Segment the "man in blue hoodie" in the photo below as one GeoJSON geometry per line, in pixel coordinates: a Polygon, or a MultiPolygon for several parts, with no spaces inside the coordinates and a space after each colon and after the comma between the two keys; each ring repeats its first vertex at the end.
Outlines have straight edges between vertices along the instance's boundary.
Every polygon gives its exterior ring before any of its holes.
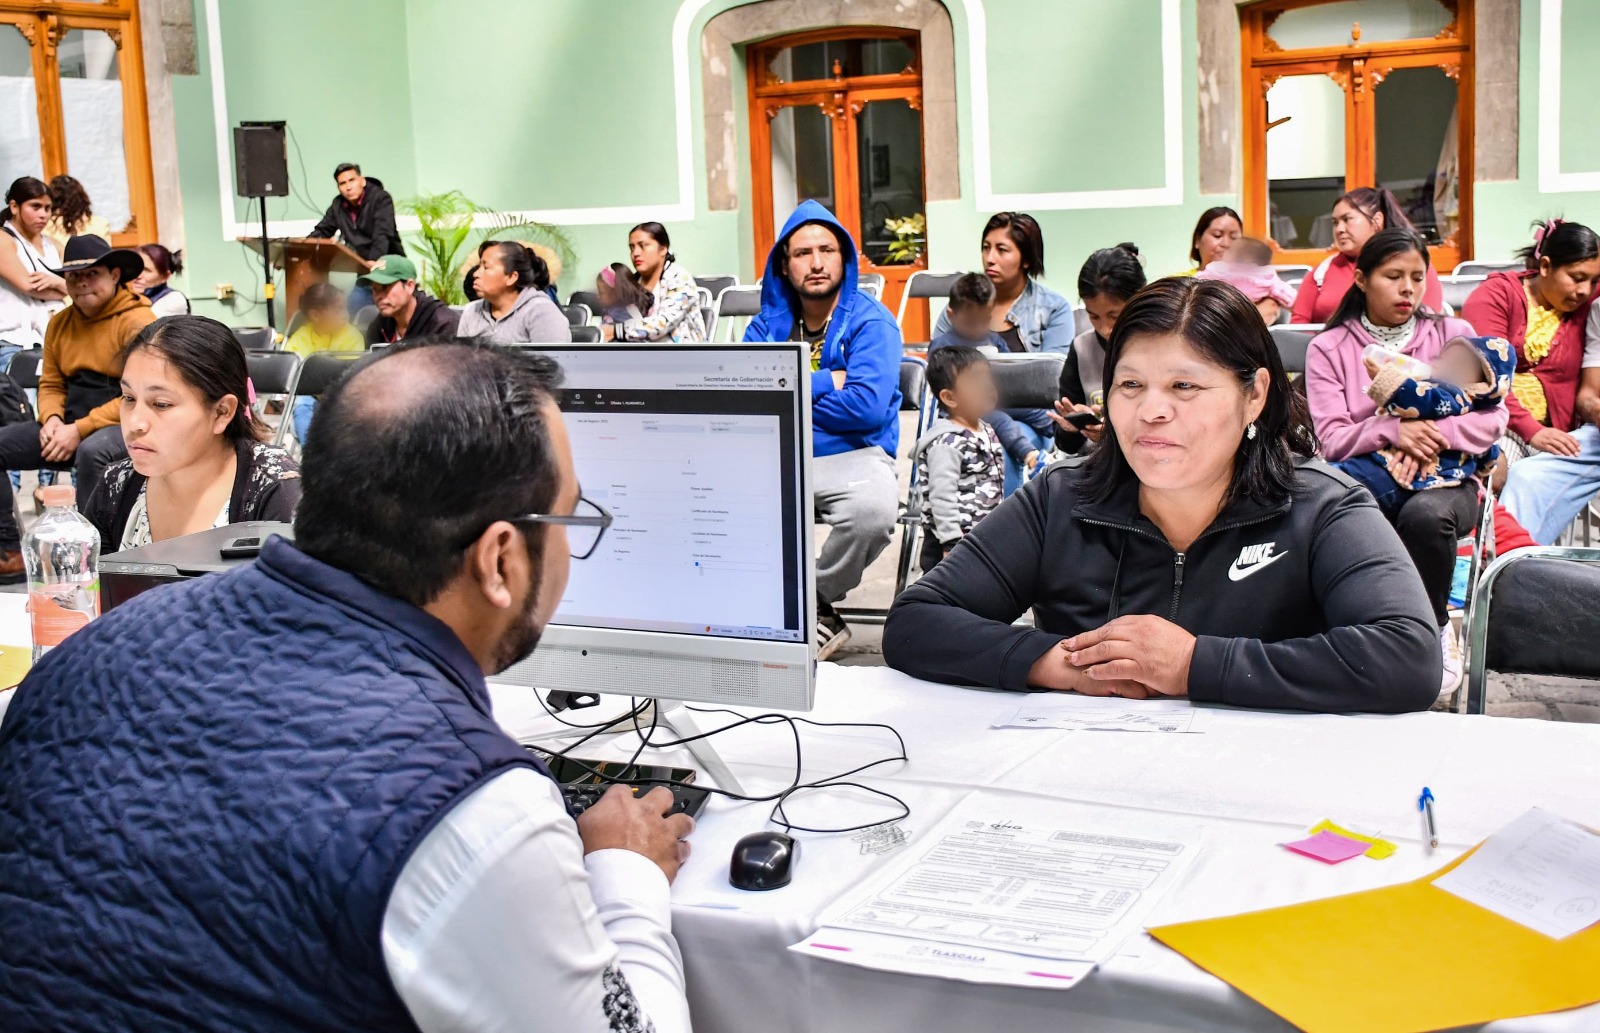
{"type": "Polygon", "coordinates": [[[811,350],[813,422],[813,487],[817,518],[832,528],[816,562],[819,659],[826,659],[849,639],[850,632],[833,606],[860,583],[865,570],[890,542],[897,518],[899,495],[894,460],[898,442],[899,368],[903,347],[900,329],[891,313],[873,297],[858,290],[858,251],[851,236],[832,214],[816,201],[806,200],[790,216],[767,261],[761,309],[744,334],[745,342],[807,342],[811,350]]]}

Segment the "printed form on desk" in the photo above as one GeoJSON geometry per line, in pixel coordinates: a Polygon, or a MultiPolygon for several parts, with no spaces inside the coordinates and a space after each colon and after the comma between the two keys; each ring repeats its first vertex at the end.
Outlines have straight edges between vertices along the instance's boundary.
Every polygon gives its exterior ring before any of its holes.
{"type": "Polygon", "coordinates": [[[1536,807],[1493,835],[1456,867],[1433,881],[1433,885],[1527,927],[1559,940],[1571,936],[1600,920],[1600,834],[1536,807]]]}
{"type": "Polygon", "coordinates": [[[1197,827],[1152,825],[1140,830],[1085,827],[1049,800],[1001,799],[975,792],[860,892],[824,914],[817,933],[790,947],[799,953],[865,967],[984,983],[1070,989],[1139,933],[1148,914],[1187,870],[1201,844],[1197,827]]]}
{"type": "Polygon", "coordinates": [[[1066,730],[1189,733],[1204,732],[1211,715],[1209,711],[1182,700],[1133,700],[1115,697],[1097,697],[1060,693],[1036,695],[1015,711],[994,722],[993,728],[1045,728],[1066,730]]]}

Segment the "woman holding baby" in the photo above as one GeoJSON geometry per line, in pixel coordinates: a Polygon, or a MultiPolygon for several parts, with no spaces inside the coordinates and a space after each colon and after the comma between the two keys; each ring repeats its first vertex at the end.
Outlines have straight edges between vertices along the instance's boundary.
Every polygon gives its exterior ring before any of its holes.
{"type": "Polygon", "coordinates": [[[1444,691],[1452,691],[1462,675],[1462,649],[1448,618],[1448,597],[1454,572],[1457,540],[1471,533],[1476,523],[1480,466],[1486,476],[1491,452],[1507,424],[1504,377],[1512,357],[1500,358],[1502,342],[1474,341],[1474,328],[1463,320],[1436,315],[1422,304],[1430,267],[1426,243],[1413,229],[1397,228],[1378,232],[1364,245],[1356,262],[1354,282],[1307,353],[1305,381],[1311,413],[1325,456],[1374,490],[1416,566],[1439,624],[1444,691]],[[1406,404],[1425,396],[1430,405],[1406,404]],[[1442,416],[1439,402],[1452,402],[1442,416]]]}

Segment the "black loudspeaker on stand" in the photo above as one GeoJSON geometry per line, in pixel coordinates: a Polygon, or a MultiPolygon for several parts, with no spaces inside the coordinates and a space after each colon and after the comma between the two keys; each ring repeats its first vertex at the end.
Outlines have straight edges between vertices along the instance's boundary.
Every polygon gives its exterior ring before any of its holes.
{"type": "Polygon", "coordinates": [[[285,121],[268,122],[245,122],[234,128],[234,149],[236,165],[236,194],[241,197],[259,199],[261,218],[261,253],[263,264],[264,297],[269,328],[276,330],[274,306],[275,288],[271,266],[266,198],[289,195],[285,121]]]}

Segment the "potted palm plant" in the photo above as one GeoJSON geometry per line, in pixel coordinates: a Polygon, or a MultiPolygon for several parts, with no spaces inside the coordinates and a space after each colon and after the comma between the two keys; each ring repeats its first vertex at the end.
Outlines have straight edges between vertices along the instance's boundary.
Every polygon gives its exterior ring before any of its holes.
{"type": "Polygon", "coordinates": [[[558,279],[563,268],[576,262],[578,256],[571,238],[558,226],[526,220],[479,205],[458,190],[435,193],[423,193],[402,202],[400,209],[417,217],[419,225],[414,245],[419,256],[422,287],[430,294],[451,305],[467,301],[463,288],[464,273],[476,263],[478,246],[487,239],[515,240],[534,248],[549,265],[552,283],[558,279]]]}

